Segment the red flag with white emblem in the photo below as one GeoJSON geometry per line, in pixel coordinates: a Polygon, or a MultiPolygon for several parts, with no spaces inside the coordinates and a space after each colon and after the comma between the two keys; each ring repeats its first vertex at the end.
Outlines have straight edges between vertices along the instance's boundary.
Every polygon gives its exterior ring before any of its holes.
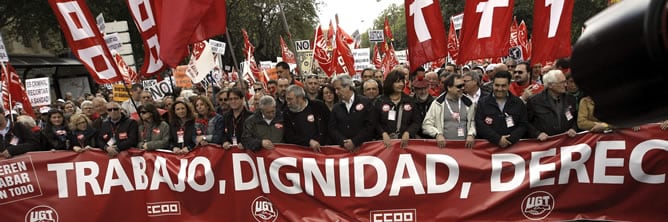
{"type": "Polygon", "coordinates": [[[448,43],[447,48],[448,46],[448,52],[451,58],[456,61],[458,60],[458,57],[460,45],[459,39],[456,32],[454,25],[454,22],[451,18],[448,36],[448,43]]]}
{"type": "Polygon", "coordinates": [[[518,28],[518,37],[519,43],[521,47],[524,61],[528,61],[530,59],[531,53],[529,47],[528,33],[526,25],[524,21],[522,20],[518,28]]]}
{"type": "Polygon", "coordinates": [[[98,28],[84,0],[48,0],[49,3],[58,21],[71,50],[80,60],[91,75],[96,83],[101,84],[113,83],[123,81],[122,76],[105,41],[98,28]]]}
{"type": "MultiPolygon", "coordinates": [[[[242,29],[242,33],[244,38],[244,42],[245,48],[244,53],[246,56],[248,64],[248,69],[243,69],[249,71],[256,80],[261,80],[262,82],[266,82],[254,58],[254,52],[255,48],[252,44],[249,39],[249,37],[245,29],[242,29]]],[[[242,74],[247,75],[247,71],[242,74]]]]}
{"type": "Polygon", "coordinates": [[[155,0],[145,0],[141,1],[131,0],[126,0],[126,3],[140,34],[144,44],[144,52],[145,50],[144,62],[140,70],[140,74],[147,78],[158,75],[166,66],[160,58],[160,43],[158,35],[158,14],[155,0]]]}
{"type": "Polygon", "coordinates": [[[328,42],[324,35],[324,33],[319,25],[315,31],[314,50],[314,58],[318,63],[322,70],[329,76],[334,74],[332,61],[332,57],[330,57],[327,51],[327,47],[328,42]]]}
{"type": "Polygon", "coordinates": [[[284,40],[281,35],[280,38],[280,42],[282,57],[284,62],[291,64],[296,64],[296,61],[294,53],[290,51],[289,47],[288,47],[284,41],[284,40]]]}
{"type": "Polygon", "coordinates": [[[461,40],[458,63],[462,64],[467,61],[480,58],[499,57],[508,55],[510,32],[510,28],[512,20],[514,0],[470,0],[466,2],[462,29],[460,34],[461,40]]]}
{"type": "Polygon", "coordinates": [[[33,117],[35,117],[30,100],[29,99],[23,84],[22,85],[21,80],[13,67],[7,62],[6,67],[2,67],[2,75],[0,79],[2,82],[2,98],[5,111],[10,111],[10,102],[13,108],[17,103],[21,103],[26,113],[33,117]],[[5,71],[9,72],[9,77],[7,74],[5,71]],[[11,95],[11,102],[10,99],[10,93],[11,95]]]}
{"type": "Polygon", "coordinates": [[[382,65],[382,61],[379,50],[378,43],[376,43],[374,44],[374,48],[373,61],[372,59],[374,66],[377,68],[375,69],[380,69],[382,65]]]}
{"type": "Polygon", "coordinates": [[[333,57],[336,73],[347,73],[352,76],[355,75],[354,62],[354,58],[350,46],[353,42],[352,38],[339,26],[337,24],[336,41],[336,49],[333,57]]]}
{"type": "Polygon", "coordinates": [[[407,34],[408,54],[410,68],[411,72],[426,63],[447,56],[447,39],[440,8],[438,0],[405,0],[406,30],[407,34]]]}
{"type": "Polygon", "coordinates": [[[534,50],[532,56],[532,62],[545,64],[545,62],[564,57],[570,56],[571,52],[571,25],[573,8],[574,2],[565,0],[536,0],[534,4],[534,24],[532,38],[532,46],[541,50],[534,50]]]}

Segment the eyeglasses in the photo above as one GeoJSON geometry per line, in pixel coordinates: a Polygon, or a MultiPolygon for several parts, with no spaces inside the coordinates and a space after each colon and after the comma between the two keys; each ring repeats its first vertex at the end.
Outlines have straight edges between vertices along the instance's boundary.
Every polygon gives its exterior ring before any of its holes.
{"type": "Polygon", "coordinates": [[[223,101],[224,102],[228,100],[227,98],[219,98],[218,101],[223,101]]]}
{"type": "Polygon", "coordinates": [[[262,88],[254,88],[254,91],[261,91],[264,89],[262,88]]]}
{"type": "Polygon", "coordinates": [[[114,111],[118,111],[121,109],[119,108],[108,108],[107,111],[109,112],[114,111]]]}
{"type": "Polygon", "coordinates": [[[464,84],[461,84],[454,86],[459,89],[461,89],[466,85],[464,84]]]}

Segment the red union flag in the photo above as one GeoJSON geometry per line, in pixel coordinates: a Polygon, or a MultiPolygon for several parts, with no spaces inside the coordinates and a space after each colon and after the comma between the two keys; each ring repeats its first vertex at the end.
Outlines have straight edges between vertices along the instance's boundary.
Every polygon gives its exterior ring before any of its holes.
{"type": "Polygon", "coordinates": [[[453,60],[457,61],[458,59],[459,50],[460,46],[459,37],[458,39],[457,34],[454,26],[454,22],[451,17],[448,38],[448,43],[447,48],[448,46],[448,52],[453,60]]]}
{"type": "Polygon", "coordinates": [[[337,24],[336,41],[336,47],[335,52],[333,57],[334,59],[334,63],[335,69],[337,73],[346,73],[352,76],[355,75],[354,63],[354,59],[350,45],[353,41],[351,37],[339,26],[337,24]]]}
{"type": "MultiPolygon", "coordinates": [[[[374,52],[372,60],[373,63],[376,68],[376,69],[380,69],[382,65],[382,61],[379,50],[378,43],[375,43],[374,46],[374,52]]],[[[384,44],[383,42],[382,44],[384,44]]]]}
{"type": "Polygon", "coordinates": [[[405,0],[405,10],[407,31],[409,62],[410,70],[413,71],[427,62],[436,60],[443,57],[446,57],[448,53],[447,48],[447,39],[439,4],[439,1],[431,0],[405,0]]]}
{"type": "Polygon", "coordinates": [[[530,52],[527,28],[525,23],[523,19],[518,28],[518,36],[519,42],[523,53],[523,60],[527,62],[530,58],[531,52],[530,52]]]}
{"type": "Polygon", "coordinates": [[[171,67],[176,67],[187,54],[187,45],[203,41],[220,34],[225,33],[226,29],[226,0],[164,0],[160,2],[159,10],[162,15],[159,22],[160,50],[160,58],[171,67]]]}
{"type": "Polygon", "coordinates": [[[536,0],[534,4],[534,24],[532,38],[532,47],[536,49],[532,53],[532,63],[540,63],[545,64],[545,62],[564,57],[570,56],[571,52],[571,24],[573,8],[573,1],[561,0],[536,0]]]}
{"type": "Polygon", "coordinates": [[[100,32],[84,0],[48,0],[49,3],[56,17],[72,51],[84,65],[93,78],[96,83],[103,84],[118,82],[123,80],[121,75],[103,37],[100,32]]]}
{"type": "Polygon", "coordinates": [[[508,56],[510,33],[510,27],[512,19],[514,0],[470,0],[466,2],[462,30],[460,34],[461,42],[458,63],[462,64],[467,61],[482,58],[508,56]]]}
{"type": "Polygon", "coordinates": [[[281,35],[280,37],[280,43],[283,60],[284,61],[287,63],[296,64],[296,60],[293,52],[290,51],[288,47],[285,43],[281,35]]]}
{"type": "Polygon", "coordinates": [[[148,78],[157,75],[165,68],[165,65],[160,58],[160,43],[158,35],[158,28],[156,8],[155,0],[126,0],[126,3],[136,25],[141,35],[144,45],[145,56],[144,57],[144,63],[139,73],[148,78]]]}
{"type": "Polygon", "coordinates": [[[329,41],[325,37],[320,25],[319,27],[315,30],[314,51],[314,58],[318,63],[322,70],[329,76],[334,75],[333,68],[332,59],[329,55],[327,51],[327,46],[329,41]]]}
{"type": "Polygon", "coordinates": [[[2,83],[2,98],[5,111],[10,111],[10,102],[13,108],[17,103],[21,103],[24,109],[30,116],[35,117],[30,100],[27,95],[26,91],[18,75],[13,67],[8,63],[6,65],[6,71],[9,72],[9,77],[3,68],[2,73],[0,80],[2,83]],[[11,93],[11,101],[9,99],[11,93]]]}

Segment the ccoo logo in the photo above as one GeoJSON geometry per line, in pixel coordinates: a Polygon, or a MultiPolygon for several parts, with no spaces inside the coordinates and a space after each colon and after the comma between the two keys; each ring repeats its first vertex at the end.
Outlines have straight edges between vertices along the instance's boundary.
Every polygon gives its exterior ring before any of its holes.
{"type": "Polygon", "coordinates": [[[25,218],[25,222],[58,222],[59,218],[58,214],[55,209],[49,206],[45,205],[40,205],[35,207],[34,207],[27,212],[25,218]]]}
{"type": "Polygon", "coordinates": [[[251,208],[251,212],[254,218],[259,222],[272,222],[276,220],[278,215],[278,213],[276,209],[273,205],[271,201],[267,198],[263,196],[258,196],[252,203],[251,208]]]}
{"type": "Polygon", "coordinates": [[[551,213],[555,206],[555,202],[554,198],[550,193],[543,191],[536,191],[526,196],[523,201],[521,207],[522,212],[525,217],[531,220],[540,220],[545,218],[551,213]]]}

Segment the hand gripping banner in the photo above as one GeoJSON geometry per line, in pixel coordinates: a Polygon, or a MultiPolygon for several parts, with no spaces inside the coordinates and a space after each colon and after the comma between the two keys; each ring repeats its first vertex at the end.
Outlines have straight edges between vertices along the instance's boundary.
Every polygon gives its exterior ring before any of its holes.
{"type": "Polygon", "coordinates": [[[90,150],[80,154],[71,151],[37,152],[0,160],[0,213],[5,221],[330,221],[491,221],[598,219],[630,221],[661,221],[668,217],[668,191],[666,184],[668,169],[668,131],[662,131],[654,124],[641,127],[641,131],[622,130],[607,134],[580,134],[575,137],[559,136],[540,142],[533,140],[521,141],[504,150],[482,140],[477,141],[474,149],[464,148],[464,141],[448,141],[445,149],[439,149],[433,140],[411,140],[407,148],[402,149],[398,140],[392,141],[392,148],[386,149],[381,142],[369,142],[353,153],[334,147],[324,147],[320,153],[292,145],[277,145],[275,149],[255,152],[234,148],[227,150],[212,146],[200,147],[184,156],[165,152],[148,152],[132,149],[112,159],[101,151],[90,150]]]}

